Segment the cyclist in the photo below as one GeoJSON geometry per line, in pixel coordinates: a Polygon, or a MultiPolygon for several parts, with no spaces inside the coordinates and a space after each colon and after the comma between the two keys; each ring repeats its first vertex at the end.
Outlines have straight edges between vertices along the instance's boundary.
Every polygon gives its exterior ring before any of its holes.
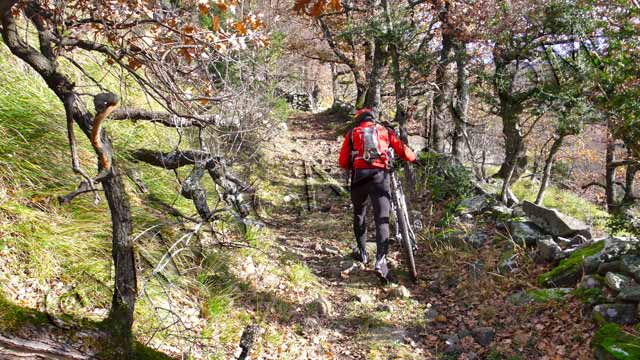
{"type": "Polygon", "coordinates": [[[376,273],[383,281],[387,282],[389,271],[386,260],[388,249],[390,198],[390,184],[388,172],[388,161],[387,150],[391,147],[400,158],[406,161],[415,162],[416,156],[412,150],[398,138],[391,129],[376,123],[374,114],[371,109],[366,108],[356,111],[355,118],[357,125],[346,134],[339,157],[339,163],[340,167],[351,170],[351,198],[353,205],[353,226],[358,250],[354,250],[354,258],[366,264],[368,260],[366,249],[366,199],[370,198],[373,207],[376,227],[376,260],[374,269],[376,273]]]}

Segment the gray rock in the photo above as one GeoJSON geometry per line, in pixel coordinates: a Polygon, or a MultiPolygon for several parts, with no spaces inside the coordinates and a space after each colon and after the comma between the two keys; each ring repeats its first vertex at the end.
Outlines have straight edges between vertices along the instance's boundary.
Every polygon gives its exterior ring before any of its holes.
{"type": "Polygon", "coordinates": [[[619,293],[616,299],[619,301],[640,302],[640,286],[635,285],[637,286],[630,286],[622,288],[619,293]]]}
{"type": "Polygon", "coordinates": [[[363,304],[369,304],[373,302],[374,301],[373,297],[369,294],[364,292],[362,292],[355,295],[355,299],[359,302],[363,304]]]}
{"type": "Polygon", "coordinates": [[[640,256],[632,255],[624,255],[620,260],[620,271],[629,276],[633,277],[636,282],[640,282],[640,256]]]}
{"type": "Polygon", "coordinates": [[[483,246],[486,242],[488,240],[488,236],[486,233],[482,232],[476,232],[467,237],[466,241],[472,246],[475,248],[479,248],[483,246]]]}
{"type": "Polygon", "coordinates": [[[529,218],[544,230],[555,236],[560,236],[564,237],[576,235],[582,235],[588,238],[592,237],[589,227],[581,221],[561,213],[557,209],[552,209],[537,205],[528,201],[523,201],[523,209],[529,218]]]}
{"type": "Polygon", "coordinates": [[[410,292],[405,286],[401,285],[399,286],[394,286],[390,288],[388,293],[391,298],[405,299],[411,297],[411,293],[410,292]]]}
{"type": "Polygon", "coordinates": [[[543,261],[555,261],[561,258],[563,252],[559,245],[550,237],[546,237],[548,238],[539,239],[537,243],[538,254],[539,258],[543,261]]]}
{"type": "Polygon", "coordinates": [[[499,218],[508,218],[512,216],[514,211],[510,208],[506,206],[502,205],[496,205],[491,207],[491,211],[493,215],[499,218]]]}
{"type": "Polygon", "coordinates": [[[520,245],[532,246],[536,245],[538,240],[545,237],[540,228],[531,222],[510,222],[509,225],[509,231],[511,236],[516,243],[520,245]]]}
{"type": "Polygon", "coordinates": [[[608,272],[605,277],[605,282],[608,287],[613,290],[617,292],[632,285],[633,285],[633,281],[629,277],[619,274],[612,272],[608,272]]]}
{"type": "Polygon", "coordinates": [[[584,289],[589,289],[600,288],[602,285],[602,281],[597,277],[590,275],[585,275],[579,285],[579,288],[584,289]]]}
{"type": "Polygon", "coordinates": [[[572,240],[569,238],[561,237],[557,237],[556,239],[556,243],[564,250],[570,248],[572,244],[572,240]]]}
{"type": "Polygon", "coordinates": [[[640,242],[638,239],[630,237],[612,237],[605,239],[605,246],[603,250],[600,255],[600,259],[605,262],[609,262],[620,259],[623,255],[640,255],[640,242]]]}
{"type": "Polygon", "coordinates": [[[311,308],[321,317],[326,317],[330,316],[333,312],[333,307],[331,303],[325,298],[321,296],[318,296],[310,305],[311,308]]]}
{"type": "Polygon", "coordinates": [[[473,197],[462,200],[459,205],[459,208],[461,208],[460,213],[461,215],[469,214],[478,213],[491,206],[494,201],[492,196],[484,195],[479,195],[473,197]]]}
{"type": "Polygon", "coordinates": [[[608,322],[613,322],[625,325],[632,324],[637,322],[637,318],[636,305],[632,304],[621,304],[617,303],[615,304],[602,304],[594,306],[594,316],[597,322],[605,321],[608,322]]]}
{"type": "Polygon", "coordinates": [[[418,135],[409,135],[407,141],[408,139],[408,144],[411,149],[415,152],[417,153],[422,151],[426,149],[428,149],[429,144],[429,140],[426,138],[422,136],[418,135]]]}
{"type": "Polygon", "coordinates": [[[448,354],[457,354],[463,351],[460,345],[460,340],[458,336],[456,335],[451,335],[446,337],[445,342],[445,347],[444,352],[448,354]]]}
{"type": "Polygon", "coordinates": [[[489,195],[494,196],[500,192],[502,187],[502,180],[498,179],[492,179],[488,182],[482,181],[474,181],[474,185],[477,190],[481,193],[485,195],[489,195]]]}
{"type": "Polygon", "coordinates": [[[607,273],[614,272],[614,273],[621,272],[621,262],[619,261],[612,261],[614,262],[600,263],[597,270],[597,274],[605,276],[607,273]]]}
{"type": "Polygon", "coordinates": [[[479,327],[472,330],[472,335],[475,341],[479,344],[485,347],[489,345],[493,340],[495,336],[495,330],[490,327],[479,327]]]}
{"type": "Polygon", "coordinates": [[[436,310],[432,308],[425,311],[425,319],[427,323],[431,323],[435,321],[439,314],[440,313],[436,310]]]}
{"type": "Polygon", "coordinates": [[[377,311],[384,312],[393,312],[393,307],[389,304],[383,303],[379,305],[378,306],[376,309],[377,311]]]}

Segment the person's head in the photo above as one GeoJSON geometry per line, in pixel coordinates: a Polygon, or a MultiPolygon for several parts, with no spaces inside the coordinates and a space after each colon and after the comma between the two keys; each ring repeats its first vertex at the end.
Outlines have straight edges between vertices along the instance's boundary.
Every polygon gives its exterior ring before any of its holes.
{"type": "Polygon", "coordinates": [[[357,123],[359,123],[365,121],[375,121],[375,119],[374,114],[372,110],[368,108],[363,108],[358,110],[357,110],[354,117],[357,123]]]}

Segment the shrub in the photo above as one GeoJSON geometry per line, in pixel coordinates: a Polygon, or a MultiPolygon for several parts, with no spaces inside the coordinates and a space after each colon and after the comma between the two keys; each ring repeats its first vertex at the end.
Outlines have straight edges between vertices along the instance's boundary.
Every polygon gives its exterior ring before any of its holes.
{"type": "Polygon", "coordinates": [[[425,190],[430,193],[430,197],[433,202],[451,201],[453,207],[457,206],[458,202],[472,193],[474,188],[472,180],[472,173],[465,167],[450,156],[430,152],[426,153],[421,153],[418,160],[417,185],[419,190],[425,190]]]}

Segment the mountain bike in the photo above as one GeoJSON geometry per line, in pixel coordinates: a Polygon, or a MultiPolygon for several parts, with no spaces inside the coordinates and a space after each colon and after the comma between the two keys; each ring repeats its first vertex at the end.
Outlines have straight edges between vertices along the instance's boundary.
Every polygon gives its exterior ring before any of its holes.
{"type": "MultiPolygon", "coordinates": [[[[416,238],[415,234],[411,226],[407,205],[401,182],[396,178],[394,166],[390,166],[389,170],[391,183],[391,211],[394,217],[394,222],[395,238],[402,246],[408,268],[412,279],[417,280],[417,273],[414,255],[417,249],[416,238]]],[[[392,148],[389,151],[389,164],[393,164],[394,154],[392,148]]]]}

